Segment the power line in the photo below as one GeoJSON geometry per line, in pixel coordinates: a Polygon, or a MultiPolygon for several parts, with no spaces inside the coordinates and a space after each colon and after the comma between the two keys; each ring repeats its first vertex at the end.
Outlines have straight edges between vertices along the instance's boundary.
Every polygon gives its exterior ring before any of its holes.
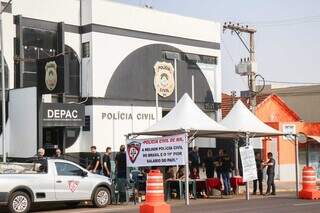
{"type": "Polygon", "coordinates": [[[298,84],[313,85],[320,85],[320,82],[300,82],[284,81],[279,81],[269,80],[265,80],[265,82],[272,83],[276,83],[291,84],[298,84]]]}
{"type": "Polygon", "coordinates": [[[320,19],[320,15],[316,15],[312,16],[306,16],[295,18],[286,18],[282,19],[268,20],[263,20],[251,22],[249,21],[245,23],[254,24],[269,24],[286,23],[296,22],[303,21],[307,21],[318,20],[320,19]]]}
{"type": "Polygon", "coordinates": [[[254,21],[240,22],[240,24],[247,24],[259,26],[259,28],[267,28],[276,27],[289,26],[302,24],[315,23],[320,23],[320,15],[314,15],[312,16],[306,16],[294,18],[286,18],[282,19],[268,20],[254,21]]]}
{"type": "MultiPolygon", "coordinates": [[[[233,64],[236,64],[234,58],[233,59],[232,55],[229,50],[226,44],[222,38],[221,39],[221,43],[223,48],[225,49],[230,60],[230,62],[231,60],[233,64]]],[[[244,86],[247,86],[247,84],[241,75],[240,78],[244,86]]]]}
{"type": "Polygon", "coordinates": [[[236,64],[235,61],[232,56],[223,39],[221,37],[221,41],[222,47],[226,50],[228,57],[229,55],[229,59],[233,62],[231,63],[236,64]]]}

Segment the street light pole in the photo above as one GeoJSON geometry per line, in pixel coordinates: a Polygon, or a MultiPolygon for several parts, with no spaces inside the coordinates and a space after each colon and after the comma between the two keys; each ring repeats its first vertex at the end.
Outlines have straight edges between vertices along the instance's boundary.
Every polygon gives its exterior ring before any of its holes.
{"type": "Polygon", "coordinates": [[[5,103],[6,100],[5,95],[5,79],[4,60],[4,56],[3,37],[3,29],[2,8],[2,4],[0,4],[0,10],[1,8],[0,17],[0,35],[1,55],[1,65],[2,89],[2,149],[3,159],[3,163],[6,163],[6,147],[5,140],[6,136],[5,131],[6,114],[5,103]]]}

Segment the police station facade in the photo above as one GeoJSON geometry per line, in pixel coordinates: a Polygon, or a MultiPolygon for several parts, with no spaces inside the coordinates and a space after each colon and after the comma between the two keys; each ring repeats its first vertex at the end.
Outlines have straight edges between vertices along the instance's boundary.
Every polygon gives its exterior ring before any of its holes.
{"type": "MultiPolygon", "coordinates": [[[[215,119],[220,119],[221,79],[220,27],[218,23],[165,13],[150,9],[130,6],[104,0],[15,0],[7,9],[3,16],[4,20],[4,36],[8,97],[7,144],[9,157],[27,157],[36,153],[37,147],[44,147],[48,150],[58,147],[69,153],[86,153],[91,145],[97,146],[99,151],[104,151],[108,145],[116,151],[125,141],[125,134],[146,129],[167,113],[175,104],[174,90],[177,89],[178,99],[185,93],[192,95],[192,79],[194,79],[194,98],[198,106],[215,119]],[[63,91],[42,95],[39,87],[44,84],[49,90],[50,82],[55,84],[55,78],[51,79],[44,72],[37,64],[38,59],[45,59],[49,57],[63,57],[62,65],[58,63],[57,75],[64,75],[63,91]],[[156,86],[163,91],[158,97],[160,106],[156,109],[156,86]],[[68,122],[67,115],[80,122],[68,122]],[[177,83],[176,85],[173,72],[177,72],[177,83]],[[39,81],[41,74],[45,77],[43,82],[39,81]],[[63,72],[59,72],[59,66],[64,66],[63,72]],[[59,123],[56,118],[65,120],[59,123]],[[167,70],[163,65],[172,67],[167,70]]],[[[212,146],[211,141],[205,140],[202,146],[212,146]]]]}

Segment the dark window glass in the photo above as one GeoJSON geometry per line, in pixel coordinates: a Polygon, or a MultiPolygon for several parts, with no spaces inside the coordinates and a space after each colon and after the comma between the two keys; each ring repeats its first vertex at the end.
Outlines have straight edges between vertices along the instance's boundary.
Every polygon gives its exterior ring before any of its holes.
{"type": "Polygon", "coordinates": [[[85,116],[85,125],[83,127],[83,131],[90,131],[90,116],[85,116]]]}
{"type": "Polygon", "coordinates": [[[37,71],[36,60],[38,59],[51,57],[56,54],[57,44],[57,33],[55,32],[37,29],[25,28],[24,27],[23,32],[24,59],[23,82],[24,87],[37,86],[37,71]]]}
{"type": "Polygon", "coordinates": [[[65,46],[65,54],[66,60],[69,66],[68,67],[70,76],[69,79],[69,92],[66,94],[75,95],[79,95],[80,87],[80,75],[79,77],[80,71],[80,65],[79,58],[75,51],[70,47],[66,45],[65,46]]]}
{"type": "Polygon", "coordinates": [[[57,173],[60,176],[81,176],[83,170],[78,167],[68,163],[57,162],[56,164],[55,162],[57,173]]]}
{"type": "Polygon", "coordinates": [[[82,43],[82,56],[83,58],[87,58],[90,57],[90,43],[88,42],[84,42],[86,43],[82,43]]]}
{"type": "MultiPolygon", "coordinates": [[[[23,31],[24,60],[23,81],[23,86],[26,87],[33,86],[37,86],[37,65],[36,60],[38,59],[52,57],[57,54],[57,32],[50,31],[38,29],[24,28],[23,31]]],[[[69,91],[65,94],[78,96],[80,92],[80,65],[79,58],[75,51],[69,46],[65,45],[65,58],[69,71],[69,88],[65,91],[69,91]]]]}

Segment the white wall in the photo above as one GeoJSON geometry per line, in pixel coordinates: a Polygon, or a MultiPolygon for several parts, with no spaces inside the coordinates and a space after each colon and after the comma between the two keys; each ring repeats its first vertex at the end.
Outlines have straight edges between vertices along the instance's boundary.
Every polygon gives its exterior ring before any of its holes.
{"type": "Polygon", "coordinates": [[[128,29],[165,35],[194,39],[203,41],[220,42],[220,23],[188,17],[162,12],[155,10],[118,3],[114,1],[98,0],[92,0],[92,23],[128,29]]]}
{"type": "MultiPolygon", "coordinates": [[[[175,47],[185,52],[220,57],[220,50],[210,49],[177,44],[161,42],[152,41],[152,40],[143,39],[121,36],[99,33],[93,32],[95,33],[87,33],[92,35],[92,53],[91,57],[93,61],[92,62],[92,72],[83,75],[83,78],[88,74],[87,78],[92,79],[92,84],[89,83],[89,88],[87,89],[85,84],[83,84],[83,94],[87,91],[91,91],[91,85],[92,87],[92,93],[90,92],[88,96],[99,97],[104,97],[108,85],[114,72],[121,62],[131,53],[137,49],[144,46],[152,44],[167,44],[175,47]]],[[[212,86],[212,88],[215,88],[219,91],[221,91],[221,68],[219,64],[216,69],[217,73],[216,80],[217,84],[212,86]]],[[[86,37],[90,37],[87,34],[86,37]]]]}
{"type": "Polygon", "coordinates": [[[93,60],[95,59],[93,55],[94,55],[92,45],[92,33],[87,33],[82,35],[82,41],[83,43],[88,42],[90,43],[90,57],[86,58],[82,58],[82,63],[81,61],[82,67],[81,76],[82,74],[81,83],[81,96],[83,97],[87,97],[92,96],[93,92],[93,60]]]}
{"type": "Polygon", "coordinates": [[[79,25],[80,21],[80,0],[14,0],[12,3],[12,11],[14,15],[21,15],[25,17],[32,18],[49,21],[58,22],[63,22],[74,25],[79,25]]]}
{"type": "Polygon", "coordinates": [[[82,129],[81,128],[80,134],[76,142],[70,147],[66,149],[67,154],[68,153],[77,152],[89,152],[89,148],[93,145],[93,106],[85,106],[85,115],[86,115],[90,116],[90,120],[91,130],[89,131],[82,131],[82,129]]]}
{"type": "MultiPolygon", "coordinates": [[[[91,132],[84,132],[82,131],[78,140],[74,145],[67,150],[67,152],[88,152],[90,146],[93,145],[97,146],[98,151],[103,152],[109,145],[114,151],[119,150],[120,145],[125,144],[125,135],[132,132],[142,131],[149,127],[156,122],[156,107],[118,106],[112,106],[96,105],[86,107],[86,114],[91,116],[91,132]],[[124,113],[122,119],[118,117],[119,113],[124,113]],[[130,120],[130,114],[133,117],[130,120]]],[[[162,108],[158,107],[159,118],[162,117],[162,108]]]]}
{"type": "Polygon", "coordinates": [[[36,90],[35,86],[30,88],[28,88],[11,90],[9,94],[10,99],[9,104],[10,131],[9,136],[10,139],[9,144],[9,157],[31,157],[37,153],[37,113],[36,90]]]}
{"type": "MultiPolygon", "coordinates": [[[[296,172],[295,171],[295,164],[280,164],[279,167],[279,179],[282,181],[295,181],[296,172]]],[[[302,174],[300,171],[299,175],[302,174]]]]}
{"type": "Polygon", "coordinates": [[[13,88],[14,86],[14,62],[13,58],[14,52],[13,46],[14,42],[14,38],[16,34],[15,27],[15,25],[13,25],[13,18],[12,14],[7,13],[3,13],[3,27],[4,31],[3,35],[4,55],[6,61],[8,65],[9,71],[9,88],[13,88]]]}

